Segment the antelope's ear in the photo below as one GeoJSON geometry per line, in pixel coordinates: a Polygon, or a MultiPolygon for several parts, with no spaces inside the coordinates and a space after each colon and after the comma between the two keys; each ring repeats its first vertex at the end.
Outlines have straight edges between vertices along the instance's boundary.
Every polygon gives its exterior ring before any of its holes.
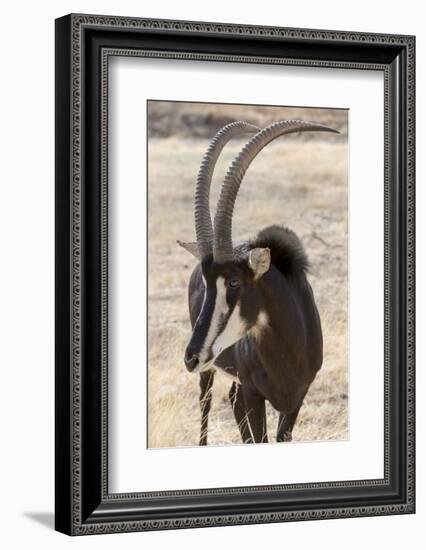
{"type": "Polygon", "coordinates": [[[197,259],[200,260],[200,256],[197,243],[195,242],[185,242],[178,240],[177,239],[177,243],[191,254],[197,259]]]}
{"type": "Polygon", "coordinates": [[[249,252],[249,256],[248,261],[249,261],[249,265],[253,272],[255,280],[259,279],[265,273],[269,270],[271,261],[270,248],[254,248],[249,252]]]}

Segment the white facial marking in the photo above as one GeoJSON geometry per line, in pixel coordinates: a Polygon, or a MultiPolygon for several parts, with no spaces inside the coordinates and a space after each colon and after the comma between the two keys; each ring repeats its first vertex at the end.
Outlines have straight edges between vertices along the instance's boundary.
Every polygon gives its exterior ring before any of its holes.
{"type": "Polygon", "coordinates": [[[234,308],[234,309],[224,329],[217,338],[212,347],[213,355],[217,356],[225,349],[229,347],[239,340],[246,333],[246,324],[240,315],[240,306],[238,303],[234,308]]]}
{"type": "Polygon", "coordinates": [[[259,342],[265,329],[268,325],[269,324],[269,320],[267,315],[265,311],[260,311],[257,318],[256,323],[250,330],[250,334],[255,340],[259,342]]]}
{"type": "Polygon", "coordinates": [[[229,308],[226,299],[226,287],[224,277],[218,277],[216,283],[216,289],[217,291],[215,305],[208,332],[201,351],[199,360],[200,368],[204,368],[204,365],[209,355],[209,351],[217,335],[221,318],[228,312],[229,308]]]}
{"type": "Polygon", "coordinates": [[[218,335],[221,320],[229,311],[229,307],[226,298],[226,286],[224,277],[218,277],[216,283],[216,289],[217,291],[215,305],[208,332],[202,349],[200,353],[200,359],[197,371],[201,371],[209,368],[216,357],[225,349],[229,347],[239,340],[246,333],[246,324],[241,317],[239,304],[236,305],[222,332],[218,335]],[[213,359],[206,363],[207,358],[210,354],[210,348],[213,354],[213,359]]]}

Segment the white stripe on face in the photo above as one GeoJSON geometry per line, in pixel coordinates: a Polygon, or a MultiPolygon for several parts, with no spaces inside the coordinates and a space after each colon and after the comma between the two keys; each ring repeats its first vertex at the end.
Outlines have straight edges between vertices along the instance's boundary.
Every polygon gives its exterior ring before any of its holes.
{"type": "Polygon", "coordinates": [[[240,316],[240,306],[238,303],[234,308],[234,309],[224,329],[213,344],[212,350],[215,357],[221,353],[225,349],[232,345],[242,338],[246,331],[246,324],[240,316]]]}
{"type": "Polygon", "coordinates": [[[224,277],[218,277],[216,284],[216,298],[215,305],[208,332],[204,344],[200,353],[200,370],[210,367],[212,363],[221,352],[235,343],[246,333],[246,324],[240,316],[240,308],[239,303],[235,306],[222,332],[218,334],[223,317],[229,313],[229,306],[226,299],[226,287],[224,277]],[[207,363],[206,362],[211,353],[213,354],[213,359],[207,363]]]}
{"type": "Polygon", "coordinates": [[[221,319],[228,313],[229,309],[226,299],[226,287],[224,277],[218,277],[216,283],[216,297],[214,309],[211,319],[210,326],[200,354],[199,364],[201,369],[203,368],[205,362],[209,356],[210,349],[217,336],[219,329],[221,319]]]}

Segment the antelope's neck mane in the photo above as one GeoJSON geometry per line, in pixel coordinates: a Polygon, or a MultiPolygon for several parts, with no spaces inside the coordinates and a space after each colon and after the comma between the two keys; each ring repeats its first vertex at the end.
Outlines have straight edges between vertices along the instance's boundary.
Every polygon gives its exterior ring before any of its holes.
{"type": "Polygon", "coordinates": [[[271,263],[285,276],[290,279],[294,279],[300,275],[306,273],[309,269],[309,264],[305,250],[300,240],[293,231],[285,227],[277,225],[271,225],[259,232],[257,236],[248,243],[249,249],[258,248],[269,248],[271,253],[271,263]]]}

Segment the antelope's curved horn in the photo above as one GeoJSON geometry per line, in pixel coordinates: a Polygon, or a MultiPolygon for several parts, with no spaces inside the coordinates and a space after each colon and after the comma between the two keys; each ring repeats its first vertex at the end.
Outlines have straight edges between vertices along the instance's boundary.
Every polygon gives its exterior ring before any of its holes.
{"type": "Polygon", "coordinates": [[[265,146],[275,139],[285,134],[309,131],[326,131],[338,133],[338,131],[321,124],[314,123],[298,120],[285,120],[274,123],[260,131],[249,140],[232,163],[226,175],[221,190],[214,221],[213,253],[215,262],[224,263],[233,260],[232,227],[232,219],[235,202],[241,182],[250,164],[265,146]]]}
{"type": "Polygon", "coordinates": [[[210,212],[210,189],[214,168],[221,152],[227,143],[234,137],[248,133],[254,133],[259,131],[258,127],[243,121],[236,121],[225,126],[217,133],[210,143],[201,163],[196,183],[195,198],[195,219],[196,239],[201,259],[212,253],[213,237],[213,230],[210,212]]]}

